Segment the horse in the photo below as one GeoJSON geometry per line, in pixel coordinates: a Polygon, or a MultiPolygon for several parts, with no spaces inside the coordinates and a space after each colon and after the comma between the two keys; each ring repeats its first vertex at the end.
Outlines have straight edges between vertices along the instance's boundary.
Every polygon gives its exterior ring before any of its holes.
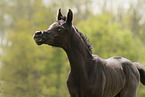
{"type": "Polygon", "coordinates": [[[73,19],[73,13],[71,9],[69,9],[67,14],[65,15],[61,14],[61,9],[59,9],[57,13],[57,19],[54,23],[50,25],[48,29],[44,31],[36,31],[33,37],[37,45],[47,44],[51,46],[62,48],[66,53],[67,54],[70,65],[70,71],[69,76],[67,82],[68,91],[69,91],[71,97],[136,97],[137,95],[137,91],[139,83],[140,81],[144,86],[145,84],[145,67],[141,64],[137,62],[132,62],[129,60],[123,57],[118,56],[112,57],[108,59],[103,59],[97,55],[92,54],[92,46],[85,35],[81,32],[74,26],[72,21],[73,19]]]}

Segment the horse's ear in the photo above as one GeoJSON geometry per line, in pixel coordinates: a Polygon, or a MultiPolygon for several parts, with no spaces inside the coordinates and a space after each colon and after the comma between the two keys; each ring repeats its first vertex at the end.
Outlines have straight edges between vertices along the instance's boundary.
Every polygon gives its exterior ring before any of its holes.
{"type": "Polygon", "coordinates": [[[61,20],[63,16],[61,12],[61,9],[59,9],[57,13],[58,16],[57,17],[58,20],[61,20]]]}
{"type": "Polygon", "coordinates": [[[70,24],[72,23],[73,15],[72,11],[71,10],[70,8],[67,15],[67,23],[70,24]]]}

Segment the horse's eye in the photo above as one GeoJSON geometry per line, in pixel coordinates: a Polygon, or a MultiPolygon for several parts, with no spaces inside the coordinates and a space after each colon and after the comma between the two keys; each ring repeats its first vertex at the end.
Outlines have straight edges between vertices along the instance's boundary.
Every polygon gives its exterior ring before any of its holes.
{"type": "Polygon", "coordinates": [[[57,28],[58,32],[61,32],[62,30],[63,29],[59,27],[57,28]]]}
{"type": "Polygon", "coordinates": [[[61,29],[58,29],[59,32],[61,32],[61,29]]]}

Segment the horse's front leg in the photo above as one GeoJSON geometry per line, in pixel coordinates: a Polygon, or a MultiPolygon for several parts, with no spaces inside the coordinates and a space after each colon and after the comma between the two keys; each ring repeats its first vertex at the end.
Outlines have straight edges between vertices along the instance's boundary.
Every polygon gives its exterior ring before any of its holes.
{"type": "Polygon", "coordinates": [[[75,85],[73,80],[71,76],[69,74],[69,77],[67,81],[67,85],[70,95],[70,97],[79,97],[79,95],[78,90],[79,90],[77,86],[75,85]]]}
{"type": "Polygon", "coordinates": [[[77,89],[73,88],[75,87],[69,84],[71,83],[67,84],[69,92],[71,96],[69,97],[79,97],[79,95],[77,89]]]}

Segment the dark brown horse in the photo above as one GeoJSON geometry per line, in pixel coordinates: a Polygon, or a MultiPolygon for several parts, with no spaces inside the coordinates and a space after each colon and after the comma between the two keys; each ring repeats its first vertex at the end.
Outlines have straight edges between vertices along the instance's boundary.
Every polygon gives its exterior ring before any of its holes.
{"type": "Polygon", "coordinates": [[[143,85],[145,85],[145,68],[142,64],[138,63],[134,63],[127,59],[122,57],[112,57],[108,59],[103,59],[98,56],[91,53],[91,46],[84,34],[82,33],[76,28],[72,25],[73,14],[71,10],[69,9],[67,16],[63,16],[60,9],[59,8],[58,14],[57,21],[52,24],[47,30],[43,31],[38,31],[33,35],[34,39],[38,45],[45,44],[51,45],[57,47],[63,48],[64,50],[67,54],[70,64],[71,69],[70,72],[67,82],[68,89],[71,96],[72,97],[136,97],[137,95],[137,91],[139,83],[140,80],[143,85]]]}

